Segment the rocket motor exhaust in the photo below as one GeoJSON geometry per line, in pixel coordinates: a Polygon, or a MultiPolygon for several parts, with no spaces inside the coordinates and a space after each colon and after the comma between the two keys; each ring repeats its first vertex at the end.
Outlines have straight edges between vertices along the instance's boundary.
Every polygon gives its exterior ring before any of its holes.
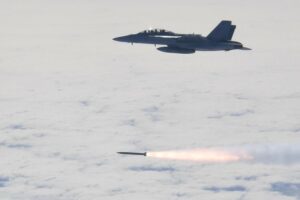
{"type": "Polygon", "coordinates": [[[201,148],[185,150],[158,151],[153,151],[141,153],[135,152],[118,152],[119,154],[134,155],[140,155],[155,158],[167,160],[195,161],[202,163],[220,163],[243,162],[253,163],[276,164],[300,164],[300,144],[273,144],[269,145],[255,144],[250,144],[246,145],[232,146],[229,147],[201,148]]]}

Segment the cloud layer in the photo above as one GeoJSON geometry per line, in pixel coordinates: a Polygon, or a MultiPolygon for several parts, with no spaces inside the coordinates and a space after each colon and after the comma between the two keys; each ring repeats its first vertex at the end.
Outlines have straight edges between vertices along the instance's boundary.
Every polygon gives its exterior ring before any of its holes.
{"type": "Polygon", "coordinates": [[[0,4],[0,156],[0,199],[16,200],[125,199],[244,199],[296,199],[299,180],[298,147],[300,125],[299,120],[299,55],[300,47],[299,0],[249,1],[230,0],[225,2],[197,0],[167,0],[159,2],[134,0],[122,1],[113,0],[109,1],[30,0],[26,1],[2,0],[0,4]],[[195,33],[208,34],[219,21],[225,19],[231,20],[238,26],[233,38],[252,48],[252,51],[211,52],[199,52],[193,55],[182,55],[164,54],[151,45],[129,45],[115,42],[111,38],[141,31],[151,26],[182,33],[195,33]],[[146,151],[219,147],[247,147],[260,162],[248,163],[241,162],[209,164],[124,156],[116,155],[117,151],[146,151]],[[248,144],[266,144],[257,147],[248,144]]]}

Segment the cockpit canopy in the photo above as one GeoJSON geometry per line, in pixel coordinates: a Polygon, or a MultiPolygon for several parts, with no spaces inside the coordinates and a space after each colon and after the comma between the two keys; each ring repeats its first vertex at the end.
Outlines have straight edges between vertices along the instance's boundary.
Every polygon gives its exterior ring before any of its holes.
{"type": "Polygon", "coordinates": [[[154,35],[174,35],[176,34],[170,31],[168,31],[164,29],[147,29],[149,30],[144,30],[144,31],[137,33],[139,34],[154,35]]]}

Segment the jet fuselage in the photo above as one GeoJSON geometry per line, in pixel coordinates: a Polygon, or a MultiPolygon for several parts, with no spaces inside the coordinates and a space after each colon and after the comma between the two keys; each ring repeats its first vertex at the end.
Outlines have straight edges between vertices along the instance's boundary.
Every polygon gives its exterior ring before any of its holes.
{"type": "Polygon", "coordinates": [[[156,49],[164,52],[173,53],[193,53],[196,51],[226,51],[238,49],[245,50],[250,50],[249,48],[245,48],[240,42],[233,41],[231,40],[235,27],[230,21],[223,21],[206,37],[196,34],[180,34],[158,29],[145,31],[136,34],[132,34],[124,36],[114,38],[113,40],[121,42],[136,43],[149,44],[160,45],[164,45],[156,49]]]}

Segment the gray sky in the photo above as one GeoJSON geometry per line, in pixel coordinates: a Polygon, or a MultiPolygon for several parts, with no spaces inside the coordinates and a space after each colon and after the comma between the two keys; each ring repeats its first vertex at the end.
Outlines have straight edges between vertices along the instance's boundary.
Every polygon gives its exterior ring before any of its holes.
{"type": "Polygon", "coordinates": [[[2,0],[0,4],[0,193],[0,199],[60,200],[75,199],[241,199],[300,199],[300,183],[299,164],[277,163],[243,163],[209,164],[164,160],[140,157],[125,157],[117,155],[116,151],[144,151],[179,150],[208,147],[255,145],[266,146],[279,151],[281,145],[298,146],[300,137],[300,94],[299,81],[300,21],[298,0],[277,1],[202,1],[198,0],[182,1],[120,1],[80,0],[8,1],[2,0]],[[199,33],[206,36],[223,19],[232,20],[237,27],[233,39],[242,42],[253,51],[201,52],[191,55],[176,55],[159,52],[151,45],[130,45],[112,41],[113,37],[141,31],[150,27],[161,28],[183,33],[199,33]]]}

